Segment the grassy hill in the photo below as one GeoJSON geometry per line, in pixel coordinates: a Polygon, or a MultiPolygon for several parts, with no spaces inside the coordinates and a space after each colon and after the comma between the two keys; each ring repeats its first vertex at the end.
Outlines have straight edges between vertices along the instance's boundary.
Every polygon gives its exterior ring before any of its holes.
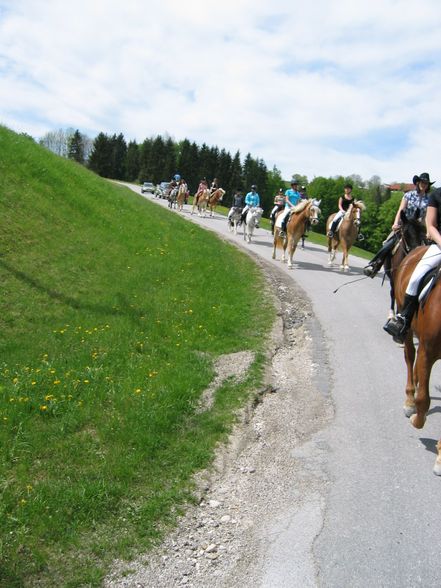
{"type": "Polygon", "coordinates": [[[264,298],[262,278],[249,258],[215,236],[152,204],[127,189],[107,182],[76,164],[53,155],[27,138],[0,127],[0,411],[0,586],[97,586],[112,559],[130,554],[151,544],[175,518],[180,506],[191,497],[191,474],[209,463],[216,443],[224,437],[232,421],[233,411],[262,376],[262,337],[273,319],[273,309],[264,298]],[[257,350],[257,360],[243,384],[225,383],[209,413],[195,411],[199,398],[213,376],[213,362],[218,355],[246,349],[257,350]]]}

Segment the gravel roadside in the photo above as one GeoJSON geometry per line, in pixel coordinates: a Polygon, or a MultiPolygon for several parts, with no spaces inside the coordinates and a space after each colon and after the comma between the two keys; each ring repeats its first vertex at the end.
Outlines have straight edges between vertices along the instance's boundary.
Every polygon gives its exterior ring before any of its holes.
{"type": "MultiPolygon", "coordinates": [[[[329,391],[332,373],[327,362],[326,344],[303,292],[288,275],[273,265],[253,255],[265,275],[268,286],[265,296],[273,296],[278,310],[278,317],[268,341],[268,366],[266,391],[260,394],[243,409],[227,445],[219,448],[213,467],[199,475],[200,500],[198,505],[189,507],[176,528],[158,548],[132,562],[117,561],[104,583],[105,588],[142,587],[169,588],[177,586],[200,588],[318,586],[320,582],[314,561],[313,544],[322,527],[325,514],[328,479],[326,468],[327,446],[320,434],[334,416],[329,391]]],[[[217,364],[217,382],[248,367],[250,360],[249,354],[243,353],[217,364]]]]}

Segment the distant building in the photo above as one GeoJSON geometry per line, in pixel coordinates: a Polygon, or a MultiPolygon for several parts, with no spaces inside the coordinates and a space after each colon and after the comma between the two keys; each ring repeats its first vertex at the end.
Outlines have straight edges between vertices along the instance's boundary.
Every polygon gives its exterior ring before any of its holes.
{"type": "Polygon", "coordinates": [[[397,191],[407,192],[415,189],[415,185],[410,183],[395,183],[393,184],[385,184],[384,187],[392,192],[397,191]]]}

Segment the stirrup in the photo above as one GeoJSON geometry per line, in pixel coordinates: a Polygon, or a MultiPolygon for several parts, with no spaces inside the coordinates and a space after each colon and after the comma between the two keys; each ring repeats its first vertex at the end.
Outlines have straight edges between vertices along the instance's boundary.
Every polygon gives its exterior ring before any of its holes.
{"type": "Polygon", "coordinates": [[[363,269],[363,274],[368,277],[373,278],[375,277],[379,270],[379,268],[374,266],[373,264],[370,264],[364,268],[363,269]]]}
{"type": "Polygon", "coordinates": [[[279,237],[283,238],[287,237],[286,236],[285,230],[284,232],[281,228],[279,231],[279,237]]]}
{"type": "Polygon", "coordinates": [[[329,230],[327,234],[327,237],[332,238],[334,237],[334,232],[330,230],[329,230]]]}
{"type": "Polygon", "coordinates": [[[359,233],[357,237],[357,240],[361,242],[365,240],[365,238],[363,234],[361,233],[359,233]]]}
{"type": "Polygon", "coordinates": [[[384,330],[393,337],[394,341],[399,343],[403,343],[406,337],[408,329],[406,320],[398,314],[396,317],[389,319],[383,327],[384,330]]]}

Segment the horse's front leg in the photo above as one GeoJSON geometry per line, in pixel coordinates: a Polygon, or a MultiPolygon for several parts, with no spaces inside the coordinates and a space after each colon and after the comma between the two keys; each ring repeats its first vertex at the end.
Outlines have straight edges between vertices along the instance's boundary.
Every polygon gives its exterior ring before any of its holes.
{"type": "Polygon", "coordinates": [[[410,417],[416,412],[415,403],[415,382],[414,377],[415,355],[415,347],[413,343],[413,337],[411,332],[410,334],[406,339],[404,349],[404,354],[407,371],[407,379],[405,392],[406,398],[403,408],[406,417],[410,417]]]}
{"type": "Polygon", "coordinates": [[[438,475],[439,477],[441,474],[441,439],[440,439],[437,444],[437,449],[438,453],[433,470],[434,474],[438,475]]]}
{"type": "MultiPolygon", "coordinates": [[[[410,419],[411,423],[415,428],[419,429],[423,428],[430,405],[429,384],[430,374],[433,362],[428,356],[425,346],[422,345],[420,340],[417,354],[414,377],[416,384],[416,390],[415,401],[416,413],[410,419]]],[[[411,330],[408,336],[412,336],[411,330]]]]}
{"type": "Polygon", "coordinates": [[[297,243],[294,238],[291,238],[288,244],[288,260],[287,264],[289,269],[292,269],[293,265],[293,256],[295,252],[297,244],[297,243]]]}
{"type": "Polygon", "coordinates": [[[348,259],[348,250],[345,244],[342,247],[342,262],[340,268],[340,269],[344,271],[348,271],[349,270],[348,259]]]}

